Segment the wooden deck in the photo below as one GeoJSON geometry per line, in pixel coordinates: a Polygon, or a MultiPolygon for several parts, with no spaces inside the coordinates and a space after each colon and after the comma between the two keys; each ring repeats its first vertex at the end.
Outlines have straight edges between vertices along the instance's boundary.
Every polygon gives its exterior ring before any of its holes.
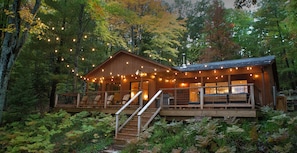
{"type": "MultiPolygon", "coordinates": [[[[137,96],[131,97],[129,105],[124,106],[128,108],[122,113],[128,114],[132,114],[140,105],[144,107],[155,108],[160,108],[159,116],[170,117],[176,118],[183,117],[198,117],[196,116],[205,117],[203,116],[212,117],[257,117],[257,110],[255,101],[253,84],[246,84],[246,88],[250,92],[240,93],[205,94],[204,92],[206,87],[192,88],[168,88],[159,90],[153,97],[147,101],[142,100],[142,91],[139,91],[137,96]],[[190,98],[189,93],[190,89],[195,89],[196,94],[190,98]],[[149,103],[149,106],[144,106],[149,103]]],[[[74,113],[84,111],[96,111],[105,113],[114,114],[126,104],[128,99],[126,99],[124,103],[120,95],[130,95],[131,90],[120,93],[114,91],[110,92],[101,92],[89,93],[83,96],[79,94],[62,94],[56,96],[55,110],[63,109],[70,113],[74,113]],[[113,96],[111,100],[108,97],[113,96]]]]}
{"type": "MultiPolygon", "coordinates": [[[[218,107],[213,108],[211,107],[201,109],[195,105],[197,107],[189,107],[192,105],[186,106],[178,106],[174,107],[174,105],[169,108],[167,107],[163,107],[160,112],[159,115],[163,117],[175,118],[179,118],[200,117],[258,117],[258,109],[242,108],[239,107],[237,108],[232,107],[232,108],[218,107]]],[[[83,111],[97,111],[110,114],[114,114],[121,108],[118,106],[111,107],[105,108],[101,107],[97,108],[93,107],[75,107],[75,105],[71,106],[58,106],[54,108],[54,111],[58,111],[58,110],[62,109],[70,113],[77,113],[83,111]]],[[[125,114],[132,114],[137,106],[133,107],[135,108],[129,108],[124,111],[125,114]]]]}

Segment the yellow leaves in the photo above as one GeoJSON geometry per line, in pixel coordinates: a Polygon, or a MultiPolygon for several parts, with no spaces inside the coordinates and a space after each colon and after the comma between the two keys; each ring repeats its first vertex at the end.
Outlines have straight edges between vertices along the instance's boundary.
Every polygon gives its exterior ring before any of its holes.
{"type": "Polygon", "coordinates": [[[4,9],[5,14],[8,16],[9,16],[13,17],[14,15],[13,11],[7,10],[8,9],[4,9]]]}
{"type": "Polygon", "coordinates": [[[24,10],[20,10],[19,12],[21,19],[30,24],[32,24],[34,20],[34,16],[31,14],[30,10],[26,9],[22,9],[24,10]]]}

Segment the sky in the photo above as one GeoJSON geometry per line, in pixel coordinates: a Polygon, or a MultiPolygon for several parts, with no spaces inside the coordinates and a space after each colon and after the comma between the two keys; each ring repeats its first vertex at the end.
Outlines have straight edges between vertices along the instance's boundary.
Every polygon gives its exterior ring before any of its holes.
{"type": "Polygon", "coordinates": [[[225,7],[228,8],[234,8],[234,1],[236,0],[221,0],[225,3],[225,7]]]}

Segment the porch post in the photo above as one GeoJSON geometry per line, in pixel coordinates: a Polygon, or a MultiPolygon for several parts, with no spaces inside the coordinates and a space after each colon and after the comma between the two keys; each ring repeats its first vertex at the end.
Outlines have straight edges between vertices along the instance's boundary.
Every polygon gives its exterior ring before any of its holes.
{"type": "Polygon", "coordinates": [[[266,105],[267,105],[266,99],[265,95],[266,97],[266,92],[265,83],[266,85],[265,79],[264,70],[262,67],[261,71],[262,69],[262,75],[261,73],[262,79],[262,93],[261,91],[262,96],[260,97],[262,97],[261,106],[266,105]]]}
{"type": "Polygon", "coordinates": [[[54,107],[56,107],[58,103],[58,94],[56,94],[55,99],[55,103],[54,107]]]}
{"type": "Polygon", "coordinates": [[[201,87],[200,90],[200,108],[203,109],[204,101],[204,87],[201,87]]]}
{"type": "Polygon", "coordinates": [[[77,103],[76,107],[79,107],[80,99],[80,94],[78,92],[77,97],[77,102],[75,103],[77,103]]]}
{"type": "Polygon", "coordinates": [[[107,98],[108,96],[106,91],[105,93],[104,106],[104,108],[106,108],[107,102],[107,98]]]}
{"type": "MultiPolygon", "coordinates": [[[[141,104],[139,104],[142,109],[143,106],[143,94],[142,93],[144,92],[142,92],[139,97],[139,103],[141,104]]],[[[141,91],[142,91],[142,90],[141,89],[141,91]]]]}
{"type": "Polygon", "coordinates": [[[251,84],[250,87],[250,91],[251,101],[252,109],[255,109],[255,104],[254,91],[254,84],[251,84]]]}

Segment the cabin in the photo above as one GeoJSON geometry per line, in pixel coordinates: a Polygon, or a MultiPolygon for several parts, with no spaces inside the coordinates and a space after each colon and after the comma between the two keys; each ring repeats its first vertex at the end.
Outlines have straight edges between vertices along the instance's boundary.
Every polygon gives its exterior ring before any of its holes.
{"type": "Polygon", "coordinates": [[[185,65],[172,67],[161,64],[146,58],[141,57],[127,51],[121,50],[96,67],[82,78],[86,81],[87,85],[85,93],[75,94],[57,94],[55,108],[58,109],[64,109],[70,112],[78,112],[84,110],[93,111],[97,111],[114,114],[116,118],[116,138],[129,139],[135,138],[153,121],[154,117],[158,115],[170,119],[180,119],[205,116],[214,117],[258,117],[258,111],[260,106],[274,106],[279,85],[278,80],[275,57],[271,56],[231,60],[214,62],[199,64],[185,65]],[[121,114],[125,114],[128,119],[123,123],[119,123],[121,114]]]}

